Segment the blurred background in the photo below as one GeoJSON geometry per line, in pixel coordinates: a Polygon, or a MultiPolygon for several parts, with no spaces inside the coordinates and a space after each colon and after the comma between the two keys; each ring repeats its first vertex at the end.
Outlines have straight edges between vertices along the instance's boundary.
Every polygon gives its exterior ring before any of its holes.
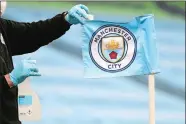
{"type": "MultiPolygon", "coordinates": [[[[23,122],[23,124],[148,124],[148,84],[146,76],[138,76],[114,78],[92,79],[83,79],[83,65],[81,51],[81,45],[82,41],[81,36],[81,25],[71,26],[71,29],[63,36],[47,46],[41,48],[34,53],[30,54],[32,58],[37,60],[38,66],[43,77],[35,78],[31,78],[32,88],[39,95],[42,106],[42,120],[35,122],[23,122]]],[[[152,13],[155,15],[155,23],[157,35],[157,41],[159,49],[161,73],[156,76],[156,124],[185,124],[185,39],[185,2],[100,2],[19,2],[9,1],[4,18],[19,21],[31,22],[50,18],[61,12],[69,10],[72,7],[77,4],[83,4],[87,5],[94,16],[96,20],[100,20],[120,22],[124,22],[129,21],[136,16],[152,13]]],[[[14,62],[19,61],[28,55],[14,57],[14,62]]]]}

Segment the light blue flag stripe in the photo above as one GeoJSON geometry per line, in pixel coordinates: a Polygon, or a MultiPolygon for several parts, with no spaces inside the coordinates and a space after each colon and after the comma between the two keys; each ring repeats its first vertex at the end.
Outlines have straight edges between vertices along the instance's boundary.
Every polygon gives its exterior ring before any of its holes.
{"type": "Polygon", "coordinates": [[[132,21],[124,23],[109,22],[96,20],[88,21],[83,25],[83,43],[82,50],[84,66],[84,76],[88,78],[113,77],[121,76],[144,75],[149,74],[156,73],[160,72],[158,58],[158,51],[156,41],[156,35],[154,21],[154,15],[150,14],[148,15],[135,17],[132,21]]]}

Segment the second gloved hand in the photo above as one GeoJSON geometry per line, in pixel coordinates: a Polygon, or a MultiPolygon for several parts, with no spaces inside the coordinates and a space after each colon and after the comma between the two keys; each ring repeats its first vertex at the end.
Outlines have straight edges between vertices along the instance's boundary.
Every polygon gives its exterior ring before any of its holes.
{"type": "Polygon", "coordinates": [[[32,60],[29,58],[30,59],[23,60],[17,64],[15,68],[10,74],[10,78],[14,85],[15,86],[23,82],[27,77],[32,76],[41,76],[41,74],[39,74],[38,68],[36,66],[36,60],[32,60]]]}
{"type": "Polygon", "coordinates": [[[88,7],[84,6],[86,5],[78,4],[80,5],[77,5],[73,7],[70,9],[65,17],[65,20],[71,24],[79,24],[79,23],[83,24],[85,19],[86,21],[88,18],[89,11],[88,7]]]}

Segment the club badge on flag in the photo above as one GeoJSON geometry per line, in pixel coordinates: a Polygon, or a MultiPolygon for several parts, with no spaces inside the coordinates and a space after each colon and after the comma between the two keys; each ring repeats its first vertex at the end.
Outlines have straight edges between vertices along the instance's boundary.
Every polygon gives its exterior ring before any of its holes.
{"type": "Polygon", "coordinates": [[[83,26],[83,44],[82,48],[84,67],[84,73],[85,77],[89,78],[110,77],[124,76],[139,75],[144,75],[154,73],[158,73],[159,71],[157,47],[156,42],[156,36],[154,22],[154,15],[145,15],[143,16],[135,17],[132,21],[125,23],[121,23],[101,21],[97,20],[87,21],[83,26]]]}

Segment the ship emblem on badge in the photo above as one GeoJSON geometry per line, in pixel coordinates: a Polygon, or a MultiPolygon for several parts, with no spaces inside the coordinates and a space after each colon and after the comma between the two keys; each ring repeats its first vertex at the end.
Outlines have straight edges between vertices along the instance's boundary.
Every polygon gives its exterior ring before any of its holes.
{"type": "Polygon", "coordinates": [[[128,68],[133,62],[135,58],[137,49],[137,45],[135,36],[126,28],[120,26],[112,25],[105,25],[101,27],[96,31],[95,31],[92,37],[90,42],[89,53],[92,60],[95,65],[99,68],[104,71],[113,73],[122,71],[128,68]]]}

